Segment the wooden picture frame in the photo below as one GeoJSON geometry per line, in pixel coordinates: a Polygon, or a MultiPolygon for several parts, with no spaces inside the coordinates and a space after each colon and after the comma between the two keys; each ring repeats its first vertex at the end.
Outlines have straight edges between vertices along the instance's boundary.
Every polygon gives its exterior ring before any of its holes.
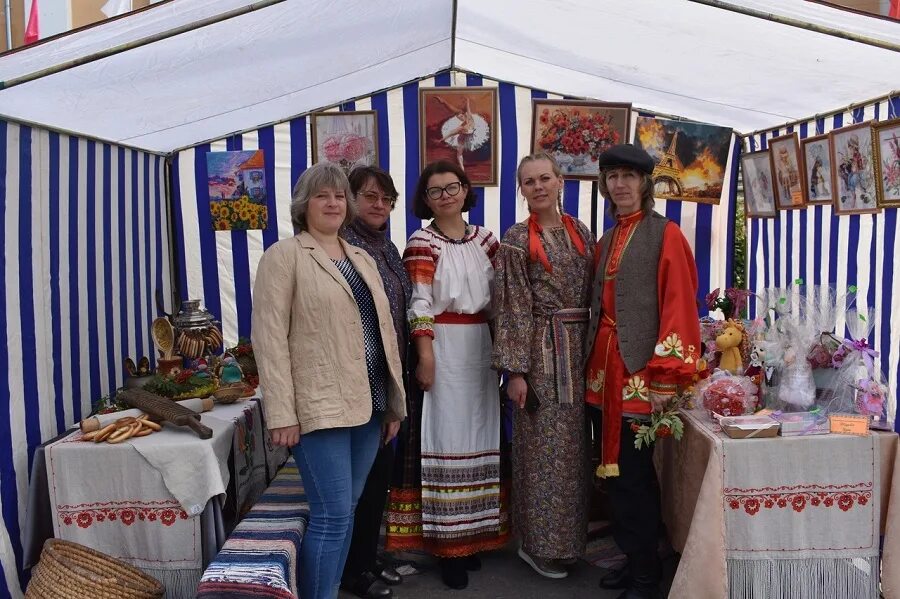
{"type": "Polygon", "coordinates": [[[560,100],[532,99],[532,120],[531,153],[544,151],[556,157],[565,179],[595,180],[600,176],[596,157],[610,146],[627,142],[630,129],[632,107],[630,103],[616,103],[585,100],[560,100]]]}
{"type": "Polygon", "coordinates": [[[877,203],[880,208],[900,208],[900,117],[890,120],[873,124],[873,142],[877,203]]]}
{"type": "Polygon", "coordinates": [[[878,212],[876,185],[873,155],[874,151],[872,122],[868,121],[834,130],[830,132],[833,170],[834,210],[836,214],[868,214],[878,212]]]}
{"type": "Polygon", "coordinates": [[[807,195],[806,200],[807,205],[832,204],[834,199],[833,186],[831,139],[828,133],[805,138],[800,140],[804,167],[804,175],[807,195]]]}
{"type": "Polygon", "coordinates": [[[419,88],[419,101],[420,168],[424,169],[426,165],[439,160],[459,163],[474,186],[493,186],[498,184],[498,131],[499,113],[497,88],[472,86],[459,88],[447,87],[419,88]]]}
{"type": "Polygon", "coordinates": [[[377,114],[375,110],[365,111],[340,111],[311,113],[310,123],[312,154],[312,164],[327,161],[338,165],[348,174],[355,166],[378,166],[377,114]]]}
{"type": "Polygon", "coordinates": [[[773,218],[777,216],[769,150],[741,154],[741,166],[743,177],[743,182],[745,209],[745,217],[750,218],[773,218]]]}
{"type": "Polygon", "coordinates": [[[805,182],[803,157],[800,151],[799,135],[795,132],[783,136],[772,138],[768,144],[770,155],[771,170],[775,204],[779,210],[786,210],[801,209],[806,207],[807,190],[805,182]]]}

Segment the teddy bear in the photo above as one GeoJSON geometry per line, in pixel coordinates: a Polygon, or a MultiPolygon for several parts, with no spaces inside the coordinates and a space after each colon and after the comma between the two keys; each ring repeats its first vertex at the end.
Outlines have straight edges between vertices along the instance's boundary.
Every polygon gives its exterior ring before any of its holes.
{"type": "Polygon", "coordinates": [[[744,339],[744,328],[742,324],[732,319],[728,319],[723,330],[716,338],[716,346],[721,352],[721,356],[719,360],[719,368],[734,374],[741,374],[743,371],[743,363],[740,349],[744,339]]]}

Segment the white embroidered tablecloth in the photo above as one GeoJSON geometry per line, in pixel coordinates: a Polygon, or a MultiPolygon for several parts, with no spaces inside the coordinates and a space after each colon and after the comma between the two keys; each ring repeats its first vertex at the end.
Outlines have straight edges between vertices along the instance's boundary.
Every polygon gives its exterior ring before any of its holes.
{"type": "MultiPolygon", "coordinates": [[[[674,548],[683,553],[669,597],[712,598],[816,597],[877,597],[880,535],[887,525],[897,448],[897,434],[877,433],[864,437],[833,435],[741,440],[728,438],[702,411],[685,412],[685,437],[679,442],[667,440],[656,454],[663,493],[663,513],[674,548]]],[[[893,597],[898,573],[890,553],[897,541],[889,531],[885,538],[885,559],[882,577],[886,597],[893,597]]]]}
{"type": "MultiPolygon", "coordinates": [[[[225,493],[229,485],[228,458],[234,444],[236,421],[246,430],[247,413],[259,415],[252,402],[218,406],[202,415],[201,422],[213,430],[212,439],[202,441],[191,429],[165,424],[161,432],[115,445],[80,441],[81,433],[75,432],[46,447],[47,474],[55,537],[84,544],[137,566],[166,584],[168,598],[192,597],[202,573],[202,539],[199,515],[208,500],[225,493]]],[[[245,495],[249,493],[247,485],[237,486],[245,495]]]]}

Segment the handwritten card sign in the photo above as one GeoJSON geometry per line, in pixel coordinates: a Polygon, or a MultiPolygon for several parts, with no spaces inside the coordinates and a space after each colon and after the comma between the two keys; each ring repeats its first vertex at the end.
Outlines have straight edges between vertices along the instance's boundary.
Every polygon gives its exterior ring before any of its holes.
{"type": "Polygon", "coordinates": [[[862,415],[840,414],[829,415],[831,433],[850,435],[865,436],[869,434],[869,417],[862,415]]]}

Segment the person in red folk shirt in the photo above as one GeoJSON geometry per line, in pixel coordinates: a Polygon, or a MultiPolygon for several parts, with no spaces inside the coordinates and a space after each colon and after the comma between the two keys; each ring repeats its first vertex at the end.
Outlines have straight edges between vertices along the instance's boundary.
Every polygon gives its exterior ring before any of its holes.
{"type": "Polygon", "coordinates": [[[696,369],[700,339],[696,301],[698,276],[692,252],[678,225],[653,212],[653,159],[645,152],[627,143],[612,147],[599,156],[601,194],[607,199],[617,225],[604,233],[596,248],[596,262],[591,299],[591,315],[586,342],[586,401],[603,409],[601,460],[597,473],[604,481],[610,499],[614,539],[628,559],[627,566],[600,579],[604,588],[625,588],[619,599],[639,599],[657,596],[661,569],[656,551],[660,526],[660,494],[650,448],[636,449],[629,420],[636,417],[648,420],[651,412],[662,411],[680,384],[688,382],[696,369]]]}

